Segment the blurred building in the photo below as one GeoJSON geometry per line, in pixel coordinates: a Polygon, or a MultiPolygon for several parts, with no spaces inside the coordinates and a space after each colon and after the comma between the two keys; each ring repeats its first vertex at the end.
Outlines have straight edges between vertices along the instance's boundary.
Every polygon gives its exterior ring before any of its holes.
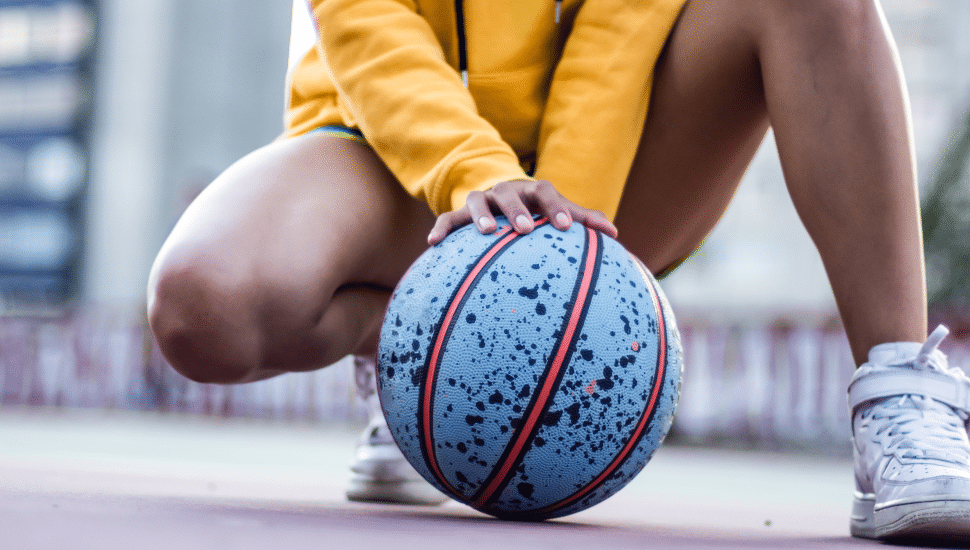
{"type": "Polygon", "coordinates": [[[132,304],[143,302],[148,271],[155,254],[183,208],[212,178],[242,156],[275,138],[282,130],[283,81],[285,76],[290,18],[289,4],[251,0],[200,2],[189,0],[100,0],[101,40],[99,51],[97,99],[93,141],[94,157],[87,229],[88,243],[81,297],[87,301],[132,304]]]}
{"type": "Polygon", "coordinates": [[[89,146],[96,21],[94,6],[86,0],[62,0],[55,2],[43,0],[0,1],[0,307],[33,302],[60,302],[77,290],[83,244],[84,200],[90,155],[89,146]]]}

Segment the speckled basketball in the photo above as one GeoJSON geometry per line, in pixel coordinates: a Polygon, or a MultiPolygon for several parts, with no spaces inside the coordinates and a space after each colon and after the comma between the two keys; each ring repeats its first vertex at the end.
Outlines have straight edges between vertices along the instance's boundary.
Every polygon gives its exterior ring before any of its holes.
{"type": "Polygon", "coordinates": [[[378,362],[379,397],[393,437],[415,469],[440,490],[482,512],[506,519],[539,520],[571,514],[595,505],[617,492],[640,472],[669,431],[680,392],[682,353],[674,318],[655,280],[639,261],[614,240],[577,223],[563,233],[541,219],[532,233],[520,236],[500,217],[498,231],[485,236],[472,226],[463,227],[420,257],[395,289],[382,326],[378,362]]]}

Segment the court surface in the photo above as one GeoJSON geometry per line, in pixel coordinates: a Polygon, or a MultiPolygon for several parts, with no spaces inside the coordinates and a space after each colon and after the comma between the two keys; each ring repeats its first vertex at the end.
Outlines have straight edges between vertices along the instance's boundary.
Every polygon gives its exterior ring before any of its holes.
{"type": "Polygon", "coordinates": [[[433,509],[348,503],[342,494],[357,432],[348,428],[305,424],[81,411],[32,411],[0,409],[0,546],[3,550],[224,549],[499,549],[562,550],[574,548],[646,549],[651,548],[876,548],[884,545],[848,537],[848,521],[852,484],[851,461],[840,459],[664,446],[639,477],[612,499],[575,516],[538,524],[497,521],[456,503],[433,509]]]}

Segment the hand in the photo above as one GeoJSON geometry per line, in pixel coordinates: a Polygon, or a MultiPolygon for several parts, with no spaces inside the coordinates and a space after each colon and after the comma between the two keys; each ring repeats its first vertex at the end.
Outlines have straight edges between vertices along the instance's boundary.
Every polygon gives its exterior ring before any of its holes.
{"type": "Polygon", "coordinates": [[[532,214],[539,214],[547,218],[554,227],[563,231],[568,230],[574,220],[608,235],[613,238],[617,238],[617,229],[601,212],[584,208],[575,204],[564,197],[548,181],[512,180],[499,183],[485,192],[473,191],[467,197],[465,206],[457,210],[440,214],[428,237],[428,243],[433,246],[439,243],[453,230],[473,222],[482,234],[493,233],[497,227],[493,212],[497,211],[506,216],[515,230],[521,234],[527,234],[535,228],[532,214]]]}

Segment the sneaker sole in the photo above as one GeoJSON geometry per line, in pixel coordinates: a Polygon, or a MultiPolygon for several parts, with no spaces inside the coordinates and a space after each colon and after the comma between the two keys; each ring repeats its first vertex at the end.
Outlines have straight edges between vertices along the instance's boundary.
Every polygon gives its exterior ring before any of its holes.
{"type": "Polygon", "coordinates": [[[852,513],[850,517],[850,532],[853,537],[872,539],[876,539],[874,520],[873,516],[875,500],[873,494],[864,494],[856,492],[854,497],[852,513]]]}
{"type": "Polygon", "coordinates": [[[375,446],[363,446],[358,448],[354,462],[351,466],[351,471],[359,477],[369,479],[381,483],[392,483],[408,481],[418,481],[425,482],[421,476],[411,465],[395,445],[377,445],[375,446]]]}
{"type": "Polygon", "coordinates": [[[350,480],[346,493],[348,500],[359,502],[430,506],[438,506],[450,499],[424,480],[416,481],[379,482],[358,476],[353,476],[350,480]]]}
{"type": "Polygon", "coordinates": [[[970,537],[970,502],[965,495],[955,495],[948,498],[937,498],[936,500],[904,503],[885,507],[875,510],[874,501],[867,498],[856,496],[850,528],[851,534],[856,537],[873,539],[901,541],[941,542],[958,540],[965,541],[970,537]]]}
{"type": "Polygon", "coordinates": [[[447,501],[448,497],[430,484],[411,466],[396,445],[390,444],[364,445],[357,449],[356,460],[351,466],[351,476],[346,493],[347,498],[352,501],[433,506],[439,505],[447,501]]]}

